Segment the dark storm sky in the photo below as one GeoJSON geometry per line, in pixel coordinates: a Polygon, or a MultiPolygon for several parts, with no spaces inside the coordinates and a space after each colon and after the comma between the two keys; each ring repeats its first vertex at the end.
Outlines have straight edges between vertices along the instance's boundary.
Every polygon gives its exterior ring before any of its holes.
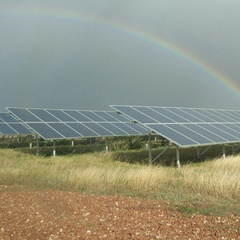
{"type": "Polygon", "coordinates": [[[138,105],[177,106],[223,108],[239,109],[240,96],[236,91],[240,86],[240,50],[239,46],[240,38],[240,30],[239,26],[240,18],[240,1],[206,0],[169,0],[149,1],[135,0],[131,1],[107,0],[78,1],[70,0],[37,0],[33,1],[9,0],[0,0],[0,110],[4,111],[6,107],[32,107],[51,108],[96,109],[107,110],[111,104],[138,105]],[[153,36],[157,39],[161,39],[201,59],[208,66],[222,72],[234,84],[235,92],[210,74],[176,54],[130,33],[131,29],[135,29],[144,36],[153,36]]]}

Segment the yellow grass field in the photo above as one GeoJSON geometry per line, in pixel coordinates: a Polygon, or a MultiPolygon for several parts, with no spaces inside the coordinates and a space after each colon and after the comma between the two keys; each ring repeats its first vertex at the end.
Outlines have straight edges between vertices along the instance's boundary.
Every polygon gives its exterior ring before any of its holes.
{"type": "Polygon", "coordinates": [[[180,170],[173,167],[153,166],[126,163],[113,160],[111,154],[99,153],[94,153],[69,156],[43,157],[35,156],[9,149],[0,149],[0,185],[13,185],[34,190],[37,189],[52,189],[77,191],[96,194],[116,195],[128,196],[151,199],[155,199],[168,202],[182,211],[191,212],[195,211],[208,214],[223,214],[231,212],[240,214],[239,202],[240,200],[240,156],[230,156],[224,159],[217,159],[206,161],[202,163],[183,165],[180,170]]]}

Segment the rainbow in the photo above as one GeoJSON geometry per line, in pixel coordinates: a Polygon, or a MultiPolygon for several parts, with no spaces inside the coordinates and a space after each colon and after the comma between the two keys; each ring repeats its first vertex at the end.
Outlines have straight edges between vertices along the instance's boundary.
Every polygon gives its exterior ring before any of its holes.
{"type": "Polygon", "coordinates": [[[234,81],[219,70],[210,65],[207,61],[173,43],[153,34],[135,27],[132,27],[126,24],[109,19],[96,17],[92,15],[78,12],[74,10],[67,9],[55,8],[40,6],[32,5],[34,6],[10,5],[4,5],[0,4],[0,18],[5,16],[7,17],[11,16],[36,17],[40,17],[57,18],[62,19],[65,21],[79,21],[88,24],[92,24],[96,26],[103,27],[112,31],[127,35],[130,37],[154,46],[171,54],[185,61],[191,65],[207,74],[216,81],[220,82],[222,84],[229,90],[235,94],[240,98],[240,88],[234,81]]]}

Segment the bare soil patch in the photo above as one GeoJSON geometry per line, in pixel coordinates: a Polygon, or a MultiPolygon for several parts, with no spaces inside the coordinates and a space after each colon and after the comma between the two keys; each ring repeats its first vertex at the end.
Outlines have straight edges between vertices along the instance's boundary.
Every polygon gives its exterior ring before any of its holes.
{"type": "Polygon", "coordinates": [[[51,190],[47,191],[20,191],[11,186],[0,186],[0,240],[17,239],[29,239],[34,240],[38,239],[51,240],[55,239],[60,240],[73,239],[202,239],[240,239],[240,217],[233,214],[224,217],[196,215],[187,215],[177,211],[173,211],[171,207],[168,203],[150,200],[112,196],[92,195],[74,192],[55,191],[51,190]]]}

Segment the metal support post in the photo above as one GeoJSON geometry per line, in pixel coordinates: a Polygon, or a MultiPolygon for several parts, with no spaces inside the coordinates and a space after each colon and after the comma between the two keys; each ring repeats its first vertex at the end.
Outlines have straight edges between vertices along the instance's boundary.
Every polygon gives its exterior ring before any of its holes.
{"type": "Polygon", "coordinates": [[[56,156],[56,143],[54,139],[53,144],[53,156],[56,156]]]}
{"type": "Polygon", "coordinates": [[[148,140],[148,146],[149,160],[149,164],[152,164],[152,158],[151,145],[151,134],[149,131],[148,140]]]}
{"type": "Polygon", "coordinates": [[[225,151],[225,145],[223,143],[223,158],[225,159],[226,156],[225,151]]]}
{"type": "Polygon", "coordinates": [[[108,147],[108,145],[106,143],[105,150],[106,155],[107,154],[109,150],[108,147]]]}
{"type": "Polygon", "coordinates": [[[37,151],[37,157],[39,154],[39,136],[37,134],[36,138],[37,142],[37,147],[36,145],[37,151]]]}
{"type": "Polygon", "coordinates": [[[108,139],[106,137],[105,146],[105,153],[108,154],[109,150],[108,143],[108,139]]]}
{"type": "Polygon", "coordinates": [[[205,154],[211,147],[212,149],[212,145],[211,145],[203,151],[200,155],[201,156],[205,154]]]}
{"type": "Polygon", "coordinates": [[[158,159],[169,149],[171,148],[171,145],[170,145],[162,151],[158,156],[157,154],[157,158],[156,156],[152,161],[152,163],[156,162],[157,160],[158,159]]]}
{"type": "Polygon", "coordinates": [[[200,158],[200,150],[198,146],[197,148],[197,156],[199,160],[200,158]]]}
{"type": "Polygon", "coordinates": [[[179,148],[177,145],[176,150],[176,157],[177,163],[176,161],[177,165],[177,168],[180,168],[181,167],[180,162],[180,156],[179,152],[179,148]]]}

